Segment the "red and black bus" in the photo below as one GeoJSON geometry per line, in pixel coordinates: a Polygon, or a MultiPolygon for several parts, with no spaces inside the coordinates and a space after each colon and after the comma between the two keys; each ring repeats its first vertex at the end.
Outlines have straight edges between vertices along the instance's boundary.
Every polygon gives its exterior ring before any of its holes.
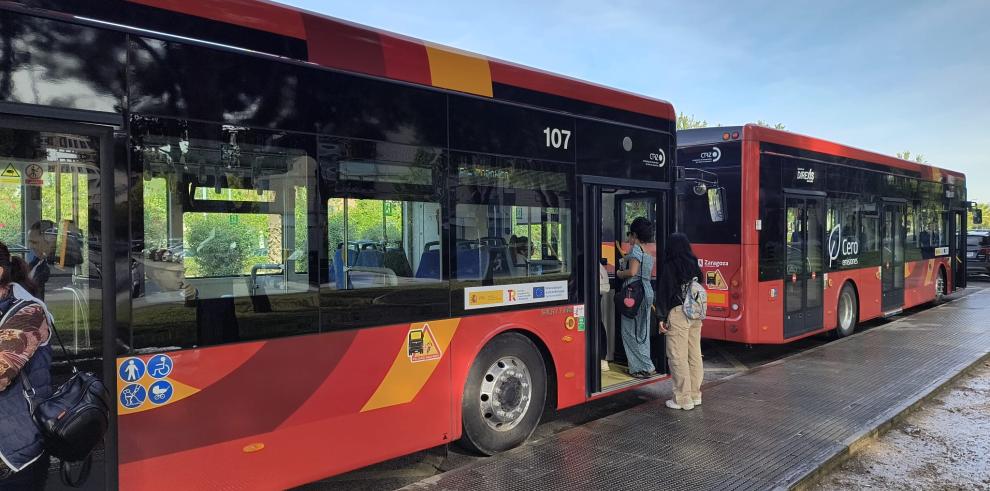
{"type": "MultiPolygon", "coordinates": [[[[44,291],[68,350],[57,357],[64,370],[66,354],[103,375],[119,405],[98,462],[93,484],[128,489],[285,488],[459,439],[487,454],[517,445],[531,434],[546,407],[565,408],[643,383],[615,370],[601,372],[599,330],[613,328],[607,348],[622,357],[613,313],[599,295],[600,260],[615,266],[626,225],[639,215],[655,220],[661,240],[673,227],[674,108],[659,101],[262,1],[248,0],[14,0],[0,3],[0,239],[26,255],[43,256],[53,269],[44,291]],[[43,251],[27,236],[43,233],[43,251]]],[[[664,370],[663,345],[653,334],[654,364],[664,370]]]]}
{"type": "Polygon", "coordinates": [[[752,344],[785,343],[832,329],[842,336],[852,333],[859,322],[893,314],[909,307],[940,300],[943,295],[965,286],[966,191],[964,174],[878,154],[814,138],[750,124],[745,126],[696,129],[678,131],[678,168],[684,179],[678,186],[677,225],[696,245],[709,295],[709,314],[703,326],[703,337],[752,344]],[[709,206],[724,201],[724,212],[709,206]]]}

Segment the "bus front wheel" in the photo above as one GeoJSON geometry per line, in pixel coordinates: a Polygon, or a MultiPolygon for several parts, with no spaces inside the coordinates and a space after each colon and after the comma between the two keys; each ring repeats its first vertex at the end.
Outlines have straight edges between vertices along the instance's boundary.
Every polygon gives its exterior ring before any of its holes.
{"type": "Polygon", "coordinates": [[[547,378],[545,364],[539,350],[529,338],[519,333],[505,333],[494,338],[481,350],[471,367],[464,389],[462,401],[462,422],[463,432],[461,443],[468,448],[485,455],[490,455],[513,448],[526,440],[535,430],[543,412],[547,389],[547,378]]]}
{"type": "Polygon", "coordinates": [[[858,300],[855,290],[850,283],[846,283],[840,292],[838,300],[837,311],[837,328],[835,330],[837,337],[844,337],[852,334],[858,322],[858,300]]]}

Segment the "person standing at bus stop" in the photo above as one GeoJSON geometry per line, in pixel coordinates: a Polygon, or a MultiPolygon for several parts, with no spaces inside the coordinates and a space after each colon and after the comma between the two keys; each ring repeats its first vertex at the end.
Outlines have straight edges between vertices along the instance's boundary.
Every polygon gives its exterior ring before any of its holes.
{"type": "Polygon", "coordinates": [[[52,355],[48,342],[51,335],[51,322],[44,304],[34,296],[34,284],[30,280],[27,265],[21,258],[12,256],[7,246],[0,241],[0,315],[0,377],[0,490],[37,490],[44,489],[48,474],[49,458],[44,448],[42,436],[25,401],[27,397],[25,378],[34,392],[33,400],[44,400],[52,394],[50,370],[52,355]]]}
{"type": "Polygon", "coordinates": [[[650,279],[655,259],[643,249],[643,245],[653,241],[654,225],[645,217],[637,217],[631,224],[627,237],[631,246],[630,251],[621,261],[622,269],[616,271],[616,277],[623,280],[623,289],[633,281],[641,281],[644,289],[644,298],[635,319],[621,315],[621,335],[628,362],[628,369],[631,377],[643,379],[648,378],[656,373],[650,355],[650,309],[654,302],[654,293],[650,279]]]}
{"type": "Polygon", "coordinates": [[[684,292],[685,286],[695,278],[701,279],[702,275],[697,258],[693,252],[687,236],[681,233],[674,233],[669,237],[658,283],[658,307],[660,320],[659,327],[661,334],[666,334],[666,352],[673,382],[674,399],[666,401],[666,406],[672,409],[689,410],[702,403],[700,390],[704,375],[700,343],[702,320],[688,320],[683,310],[684,292]]]}

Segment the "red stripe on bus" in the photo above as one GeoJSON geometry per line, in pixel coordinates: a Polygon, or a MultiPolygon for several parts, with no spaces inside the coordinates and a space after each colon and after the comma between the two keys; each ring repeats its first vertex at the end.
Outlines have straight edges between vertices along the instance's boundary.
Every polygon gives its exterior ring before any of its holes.
{"type": "Polygon", "coordinates": [[[550,73],[500,60],[490,60],[493,82],[500,83],[611,107],[670,120],[675,119],[674,107],[668,102],[639,95],[579,80],[550,73]]]}
{"type": "Polygon", "coordinates": [[[304,40],[306,36],[301,12],[281,5],[254,0],[128,0],[128,1],[149,6],[255,29],[304,40]]]}
{"type": "Polygon", "coordinates": [[[303,19],[307,36],[309,61],[323,66],[378,76],[386,76],[385,59],[382,48],[381,38],[377,32],[317,15],[303,14],[303,19]]]}

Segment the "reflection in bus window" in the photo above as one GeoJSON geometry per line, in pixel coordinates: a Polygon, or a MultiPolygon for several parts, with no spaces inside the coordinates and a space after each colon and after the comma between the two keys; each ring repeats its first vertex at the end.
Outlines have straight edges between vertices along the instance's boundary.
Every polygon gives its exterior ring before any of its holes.
{"type": "Polygon", "coordinates": [[[281,336],[316,331],[319,327],[315,284],[309,278],[308,194],[314,163],[309,153],[313,142],[309,137],[258,131],[229,126],[198,125],[172,120],[134,117],[133,154],[143,170],[143,241],[133,244],[133,328],[130,343],[133,347],[185,347],[281,336]]]}
{"type": "Polygon", "coordinates": [[[458,181],[455,210],[454,231],[456,250],[454,260],[456,266],[452,276],[457,279],[496,282],[500,279],[511,279],[510,283],[552,276],[556,279],[568,278],[571,268],[570,259],[572,239],[569,192],[565,173],[552,171],[551,166],[529,161],[466,154],[458,156],[458,181]]]}
{"type": "Polygon", "coordinates": [[[425,283],[437,283],[441,280],[440,203],[412,201],[331,198],[328,202],[330,261],[330,281],[334,289],[355,289],[381,287],[412,287],[425,283]]]}

